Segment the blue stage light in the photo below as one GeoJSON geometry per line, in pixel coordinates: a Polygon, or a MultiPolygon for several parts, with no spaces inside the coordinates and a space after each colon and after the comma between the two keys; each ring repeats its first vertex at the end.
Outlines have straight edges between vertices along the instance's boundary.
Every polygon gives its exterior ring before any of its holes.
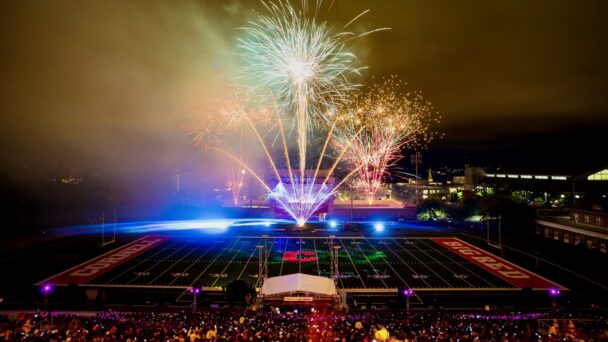
{"type": "Polygon", "coordinates": [[[374,230],[374,231],[379,233],[384,231],[384,224],[381,222],[377,222],[373,224],[374,230]]]}
{"type": "Polygon", "coordinates": [[[338,225],[338,223],[334,220],[330,220],[329,223],[330,228],[336,228],[338,225]]]}

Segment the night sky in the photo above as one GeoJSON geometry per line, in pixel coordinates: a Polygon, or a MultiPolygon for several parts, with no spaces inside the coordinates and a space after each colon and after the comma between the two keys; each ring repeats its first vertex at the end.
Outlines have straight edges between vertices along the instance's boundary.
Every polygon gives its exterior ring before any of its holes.
{"type": "MultiPolygon", "coordinates": [[[[172,170],[198,157],[179,127],[185,115],[236,67],[234,48],[237,29],[260,8],[258,1],[33,1],[0,1],[0,110],[3,120],[0,130],[2,173],[9,177],[18,176],[22,165],[35,160],[43,166],[57,160],[75,172],[100,172],[110,174],[133,174],[155,170],[172,170]]],[[[396,73],[413,90],[421,90],[444,118],[436,128],[445,137],[430,144],[424,161],[433,166],[473,164],[522,168],[532,167],[579,172],[606,164],[604,135],[608,130],[608,36],[608,1],[534,1],[356,1],[336,0],[327,19],[338,28],[367,7],[372,11],[358,22],[354,29],[360,31],[381,27],[392,28],[355,41],[349,49],[359,55],[362,65],[369,66],[360,82],[396,73]]]]}

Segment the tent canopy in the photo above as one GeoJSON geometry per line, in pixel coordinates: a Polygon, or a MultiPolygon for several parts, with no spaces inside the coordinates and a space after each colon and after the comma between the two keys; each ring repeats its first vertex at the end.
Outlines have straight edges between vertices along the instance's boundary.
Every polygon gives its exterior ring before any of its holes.
{"type": "Polygon", "coordinates": [[[261,291],[261,294],[267,296],[300,292],[313,293],[318,295],[335,296],[337,293],[333,279],[322,277],[299,273],[298,273],[288,275],[268,278],[263,283],[261,291]]]}

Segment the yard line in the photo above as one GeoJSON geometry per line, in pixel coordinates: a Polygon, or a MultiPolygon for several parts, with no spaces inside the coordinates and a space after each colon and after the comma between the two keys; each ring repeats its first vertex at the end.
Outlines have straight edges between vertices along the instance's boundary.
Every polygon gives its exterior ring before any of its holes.
{"type": "MultiPolygon", "coordinates": [[[[166,260],[179,251],[183,249],[184,249],[185,246],[183,245],[176,250],[172,252],[168,255],[163,258],[162,259],[162,260],[157,262],[145,270],[144,272],[148,272],[152,269],[156,267],[166,260]]],[[[131,283],[136,280],[140,277],[139,273],[135,278],[133,278],[127,282],[127,284],[131,284],[131,283]]]]}
{"type": "MultiPolygon", "coordinates": [[[[443,278],[430,267],[419,259],[412,253],[396,241],[394,240],[396,239],[390,239],[392,240],[404,251],[410,255],[419,262],[431,272],[434,274],[445,283],[449,286],[447,287],[453,287],[451,288],[455,287],[443,278]]],[[[416,249],[418,249],[419,250],[420,249],[416,247],[416,249]]]]}
{"type": "MultiPolygon", "coordinates": [[[[441,262],[438,260],[433,256],[417,246],[416,247],[417,249],[429,257],[438,264],[442,267],[447,270],[453,274],[453,270],[450,268],[446,266],[441,262]]],[[[462,278],[461,280],[468,284],[471,288],[476,288],[476,286],[469,282],[466,278],[462,278]]]]}
{"type": "MultiPolygon", "coordinates": [[[[456,262],[455,264],[459,266],[462,269],[468,272],[492,287],[496,288],[497,286],[494,284],[488,281],[484,278],[480,276],[471,269],[460,263],[456,262]]],[[[423,241],[421,238],[420,242],[426,245],[430,248],[437,251],[440,254],[446,257],[451,259],[451,256],[448,255],[443,253],[443,251],[448,251],[438,245],[434,246],[433,243],[427,243],[427,241],[423,241]]],[[[467,261],[467,263],[471,263],[469,262],[467,261]]]]}
{"type": "MultiPolygon", "coordinates": [[[[128,272],[132,270],[148,260],[148,259],[153,257],[171,247],[177,243],[177,241],[173,241],[170,245],[163,248],[159,250],[150,256],[151,257],[146,258],[133,266],[122,272],[108,281],[107,281],[103,284],[110,284],[116,279],[122,276],[128,272]]],[[[137,259],[137,258],[138,257],[134,258],[137,259]]]]}
{"type": "Polygon", "coordinates": [[[218,280],[219,280],[222,274],[224,274],[224,273],[234,260],[239,254],[245,244],[241,242],[239,250],[234,254],[230,260],[222,270],[219,274],[220,276],[220,277],[217,277],[215,281],[212,283],[211,287],[214,287],[218,280]]]}
{"type": "MultiPolygon", "coordinates": [[[[250,261],[255,253],[257,249],[257,247],[254,247],[243,269],[238,276],[236,280],[239,280],[244,272],[250,261]]],[[[260,239],[256,244],[257,245],[255,246],[260,245],[262,239],[260,239]]]]}
{"type": "MultiPolygon", "coordinates": [[[[404,279],[400,276],[399,272],[396,271],[388,261],[385,254],[382,252],[381,252],[383,256],[381,257],[385,260],[384,261],[392,270],[401,280],[405,286],[409,288],[410,287],[404,279]]],[[[378,252],[378,251],[372,243],[366,239],[365,240],[374,250],[374,251],[378,252]]]]}
{"type": "Polygon", "coordinates": [[[361,252],[366,260],[370,265],[372,268],[372,269],[378,278],[379,279],[380,279],[383,284],[385,288],[388,288],[387,284],[386,284],[377,271],[375,267],[368,258],[364,251],[361,248],[359,244],[357,244],[357,247],[361,252]]]}
{"type": "MultiPolygon", "coordinates": [[[[346,247],[342,241],[342,239],[338,239],[343,248],[347,255],[357,274],[364,288],[368,288],[367,287],[360,274],[358,270],[346,248],[346,247]]],[[[338,255],[339,257],[339,254],[338,255]]],[[[339,261],[339,258],[338,259],[339,261]]]]}
{"type": "MultiPolygon", "coordinates": [[[[406,261],[402,259],[400,255],[397,253],[387,244],[388,245],[385,245],[390,251],[392,253],[407,267],[414,273],[412,274],[418,274],[406,261]]],[[[433,288],[432,287],[425,279],[421,278],[419,279],[424,282],[429,288],[433,288]]]]}
{"type": "Polygon", "coordinates": [[[216,256],[206,267],[199,275],[195,280],[191,282],[190,286],[192,286],[198,281],[211,265],[213,265],[218,258],[228,249],[232,249],[232,246],[236,245],[240,240],[240,236],[236,238],[234,244],[229,247],[231,248],[223,248],[221,252],[217,255],[216,256]]]}
{"type": "Polygon", "coordinates": [[[319,261],[319,255],[316,247],[316,243],[314,239],[313,240],[313,247],[315,252],[316,258],[316,262],[318,271],[317,275],[320,276],[321,276],[320,266],[319,261]]]}
{"type": "Polygon", "coordinates": [[[167,272],[173,268],[180,262],[194,251],[200,247],[197,245],[195,245],[188,253],[183,256],[177,261],[174,264],[167,268],[159,275],[150,281],[149,281],[147,285],[150,285],[155,281],[162,276],[167,272]]]}
{"type": "MultiPolygon", "coordinates": [[[[186,272],[193,266],[200,261],[203,257],[209,253],[209,251],[213,250],[217,244],[217,242],[216,242],[202,254],[198,257],[196,261],[192,262],[186,269],[182,271],[182,273],[186,272]]],[[[175,277],[170,283],[169,285],[171,286],[178,278],[179,277],[175,277]]]]}

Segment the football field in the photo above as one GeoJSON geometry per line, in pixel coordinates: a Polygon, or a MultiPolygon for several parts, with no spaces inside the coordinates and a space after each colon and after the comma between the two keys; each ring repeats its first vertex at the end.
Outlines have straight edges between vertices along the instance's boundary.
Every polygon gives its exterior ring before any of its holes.
{"type": "Polygon", "coordinates": [[[338,246],[338,269],[337,288],[349,291],[393,291],[397,288],[404,287],[420,290],[466,290],[493,291],[516,290],[523,287],[537,288],[559,286],[530,272],[455,238],[409,237],[380,237],[346,236],[332,237],[264,236],[211,237],[187,239],[175,236],[147,236],[45,280],[58,284],[78,284],[88,286],[120,287],[187,288],[195,284],[210,288],[220,289],[232,281],[240,279],[258,286],[259,248],[263,249],[262,264],[267,265],[269,277],[299,273],[330,277],[331,266],[330,246],[338,246]],[[525,277],[530,277],[531,284],[523,282],[525,277]]]}

